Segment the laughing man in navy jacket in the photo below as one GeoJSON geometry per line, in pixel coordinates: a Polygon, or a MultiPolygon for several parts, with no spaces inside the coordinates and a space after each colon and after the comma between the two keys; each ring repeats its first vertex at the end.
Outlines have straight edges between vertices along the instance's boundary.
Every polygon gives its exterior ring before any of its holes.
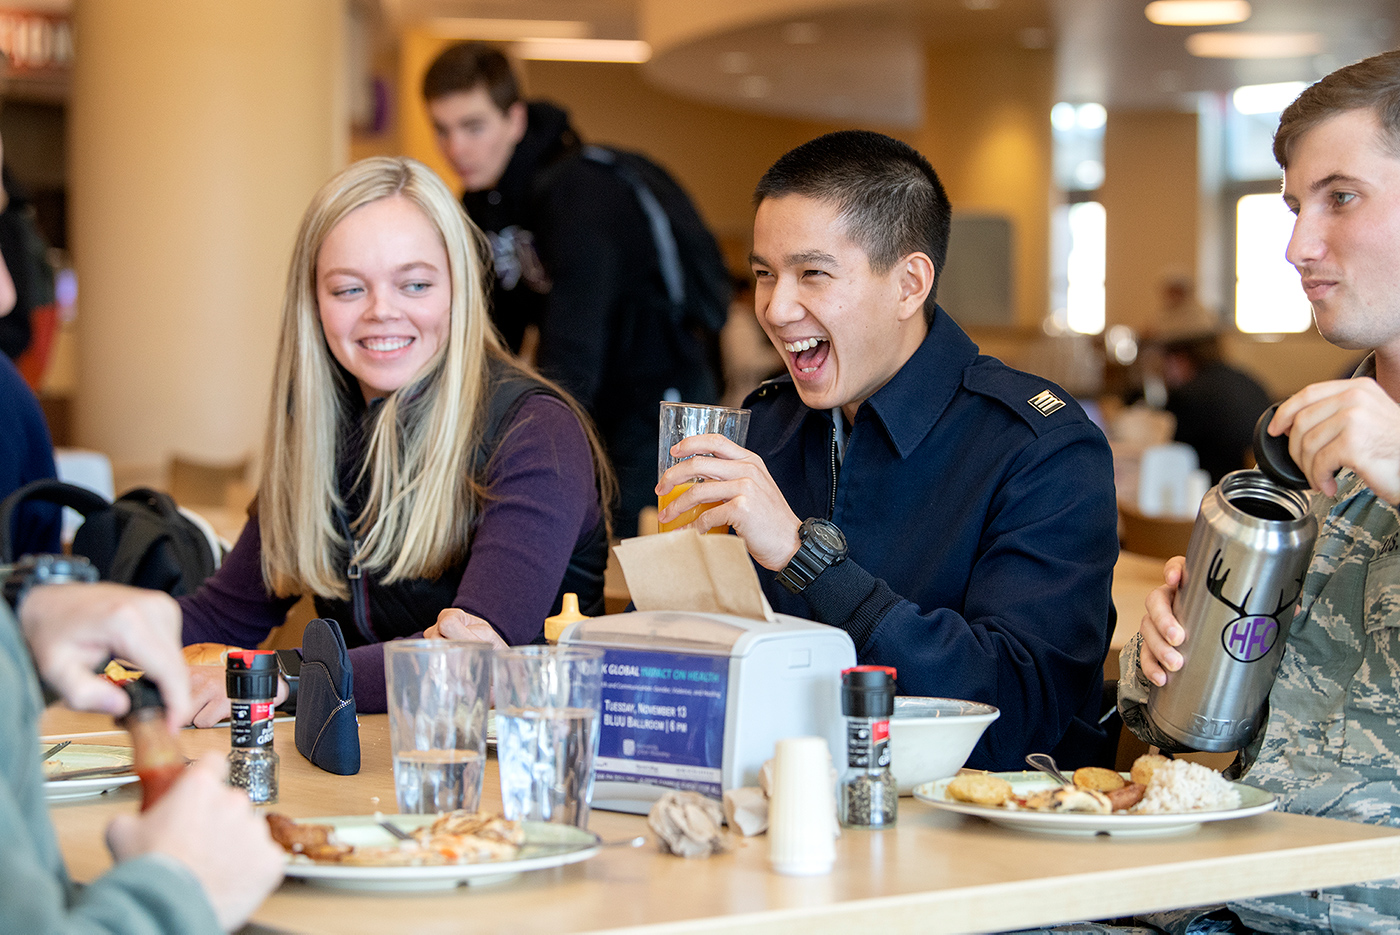
{"type": "Polygon", "coordinates": [[[935,302],[935,288],[947,251],[951,209],[935,172],[916,150],[880,134],[847,130],[813,140],[782,157],[758,183],[753,260],[758,320],[787,363],[789,375],[764,385],[750,397],[749,451],[715,435],[695,436],[676,445],[676,456],[710,454],[674,468],[659,482],[658,493],[695,476],[704,478],[660,514],[665,521],[704,501],[719,504],[695,520],[698,530],[728,524],[744,538],[774,609],[840,627],[852,636],[861,663],[895,666],[900,694],[970,699],[996,705],[1002,712],[972,754],[969,767],[1018,770],[1027,752],[1049,751],[1068,767],[1086,765],[1102,754],[1104,735],[1099,725],[1103,664],[1114,622],[1110,588],[1117,546],[1111,455],[1103,436],[1062,388],[986,357],[935,302]]]}

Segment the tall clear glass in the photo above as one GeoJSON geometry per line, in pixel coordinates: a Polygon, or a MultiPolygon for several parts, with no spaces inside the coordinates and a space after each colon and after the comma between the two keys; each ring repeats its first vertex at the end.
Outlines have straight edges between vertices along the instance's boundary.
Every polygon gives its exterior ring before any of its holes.
{"type": "Polygon", "coordinates": [[[396,794],[400,814],[433,814],[461,809],[474,812],[479,808],[484,773],[487,715],[490,700],[491,648],[483,643],[441,640],[395,640],[384,644],[388,710],[396,794]]]}
{"type": "MultiPolygon", "coordinates": [[[[683,438],[703,434],[720,434],[741,446],[745,444],[751,410],[682,403],[661,402],[660,409],[658,460],[658,477],[678,461],[670,453],[671,448],[683,438]]],[[[716,504],[704,503],[686,511],[675,519],[660,525],[660,532],[667,532],[687,525],[716,504]]],[[[658,509],[663,510],[675,499],[692,486],[695,481],[679,483],[671,490],[658,498],[658,509]]],[[[730,526],[711,528],[710,533],[728,534],[730,526]]]]}
{"type": "Polygon", "coordinates": [[[495,651],[492,664],[496,707],[497,750],[504,815],[510,820],[528,819],[587,827],[594,780],[594,766],[599,738],[603,650],[570,646],[527,646],[495,651]]]}

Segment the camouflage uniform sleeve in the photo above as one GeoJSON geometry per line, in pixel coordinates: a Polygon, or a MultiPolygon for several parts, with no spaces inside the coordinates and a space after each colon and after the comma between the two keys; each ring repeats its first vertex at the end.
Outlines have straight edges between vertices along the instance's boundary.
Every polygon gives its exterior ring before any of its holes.
{"type": "Polygon", "coordinates": [[[1170,754],[1192,752],[1194,748],[1186,746],[1157,730],[1147,717],[1146,705],[1150,684],[1140,668],[1139,660],[1142,637],[1140,633],[1134,635],[1124,647],[1120,654],[1120,678],[1118,684],[1118,708],[1125,724],[1132,733],[1147,744],[1158,747],[1162,752],[1170,754]]]}

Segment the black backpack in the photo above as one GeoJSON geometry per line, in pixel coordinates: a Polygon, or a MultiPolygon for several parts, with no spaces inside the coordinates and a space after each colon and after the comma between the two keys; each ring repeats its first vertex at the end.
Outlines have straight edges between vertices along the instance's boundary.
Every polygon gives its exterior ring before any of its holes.
{"type": "Polygon", "coordinates": [[[53,480],[37,480],[20,488],[0,502],[0,564],[11,564],[16,558],[13,543],[15,515],[21,502],[42,501],[72,508],[85,517],[74,537],[72,553],[88,558],[103,580],[164,591],[175,597],[191,593],[218,567],[217,547],[197,524],[181,513],[172,498],[166,494],[143,488],[132,489],[112,503],[89,489],[53,480]]]}
{"type": "Polygon", "coordinates": [[[682,328],[717,334],[726,323],[732,294],[731,277],[717,242],[685,191],[664,169],[641,154],[595,145],[585,145],[580,152],[581,158],[612,168],[633,191],[648,221],[662,274],[673,309],[673,322],[682,328]]]}

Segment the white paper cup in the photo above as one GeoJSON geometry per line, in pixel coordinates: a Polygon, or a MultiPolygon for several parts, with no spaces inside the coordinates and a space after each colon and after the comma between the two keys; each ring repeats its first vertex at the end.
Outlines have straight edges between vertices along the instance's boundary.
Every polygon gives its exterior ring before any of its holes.
{"type": "Polygon", "coordinates": [[[769,808],[769,860],[774,871],[787,875],[819,875],[829,873],[835,861],[834,827],[836,807],[834,785],[831,778],[831,756],[827,741],[821,737],[798,737],[780,740],[776,746],[773,788],[769,808]]]}

